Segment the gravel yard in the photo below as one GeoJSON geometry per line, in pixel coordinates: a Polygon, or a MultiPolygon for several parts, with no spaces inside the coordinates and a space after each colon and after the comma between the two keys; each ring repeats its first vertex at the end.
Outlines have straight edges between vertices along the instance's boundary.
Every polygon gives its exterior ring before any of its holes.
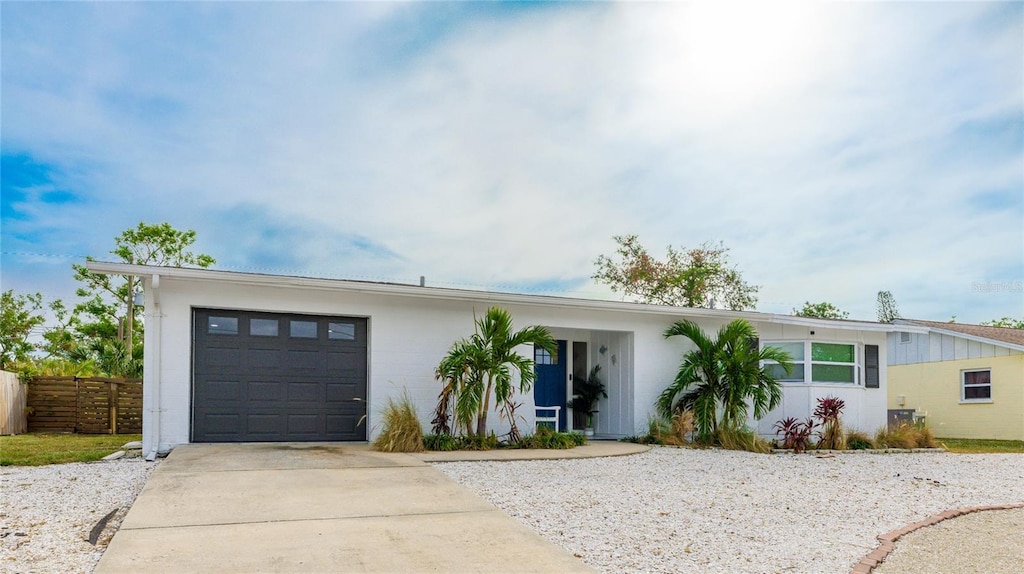
{"type": "Polygon", "coordinates": [[[88,573],[93,570],[113,532],[158,463],[145,461],[139,457],[110,462],[78,463],[30,467],[4,467],[0,472],[0,571],[15,573],[39,572],[88,573]],[[110,512],[121,509],[110,521],[94,547],[89,541],[90,534],[96,524],[110,512]]]}
{"type": "Polygon", "coordinates": [[[646,454],[614,458],[542,461],[440,463],[435,467],[602,572],[624,572],[845,573],[877,544],[876,536],[951,508],[1024,501],[1024,456],[1012,454],[961,455],[944,453],[882,454],[840,454],[828,459],[809,455],[764,455],[716,450],[657,448],[646,454]]]}

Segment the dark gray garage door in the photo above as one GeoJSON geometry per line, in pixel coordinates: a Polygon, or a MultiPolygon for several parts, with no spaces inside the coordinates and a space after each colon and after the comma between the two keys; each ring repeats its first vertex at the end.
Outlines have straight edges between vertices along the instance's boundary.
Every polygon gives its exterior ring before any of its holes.
{"type": "Polygon", "coordinates": [[[193,417],[192,440],[196,442],[331,441],[361,441],[366,439],[367,339],[367,321],[362,318],[275,314],[239,311],[195,309],[193,319],[193,417]]]}

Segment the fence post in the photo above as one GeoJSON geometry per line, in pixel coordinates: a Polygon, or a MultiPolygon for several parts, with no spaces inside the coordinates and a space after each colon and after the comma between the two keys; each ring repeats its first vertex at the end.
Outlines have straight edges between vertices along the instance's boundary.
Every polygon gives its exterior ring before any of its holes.
{"type": "Polygon", "coordinates": [[[118,382],[108,382],[108,402],[110,422],[110,434],[117,434],[117,418],[118,386],[118,382]]]}
{"type": "Polygon", "coordinates": [[[77,434],[80,430],[80,426],[79,423],[81,415],[81,391],[79,381],[80,383],[79,377],[74,376],[73,380],[75,385],[75,412],[73,432],[77,434]]]}

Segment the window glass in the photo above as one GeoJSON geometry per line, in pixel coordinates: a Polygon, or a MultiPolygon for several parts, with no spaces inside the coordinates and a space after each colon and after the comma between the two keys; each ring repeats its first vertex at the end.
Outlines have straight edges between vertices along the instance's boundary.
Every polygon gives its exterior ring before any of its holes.
{"type": "Polygon", "coordinates": [[[776,380],[786,382],[803,382],[805,377],[804,365],[801,363],[795,363],[789,375],[786,374],[785,371],[781,365],[774,363],[769,363],[765,365],[766,369],[776,380]]]}
{"type": "Polygon", "coordinates": [[[978,400],[988,401],[992,399],[991,391],[991,370],[980,370],[978,371],[967,371],[962,373],[963,389],[963,401],[978,400]]]}
{"type": "Polygon", "coordinates": [[[812,361],[838,362],[847,363],[851,363],[855,362],[855,354],[854,345],[822,343],[812,343],[812,361]]]}
{"type": "Polygon", "coordinates": [[[210,316],[208,319],[208,333],[213,334],[234,335],[238,333],[238,319],[235,317],[220,317],[210,316]]]}
{"type": "Polygon", "coordinates": [[[968,400],[991,399],[991,386],[968,386],[964,388],[964,399],[968,400]]]}
{"type": "Polygon", "coordinates": [[[317,321],[312,321],[290,320],[290,337],[297,338],[317,338],[317,321]]]}
{"type": "Polygon", "coordinates": [[[279,323],[278,319],[260,319],[254,318],[250,320],[250,335],[255,336],[269,336],[273,337],[278,335],[279,323]]]}
{"type": "Polygon", "coordinates": [[[552,356],[552,354],[545,350],[539,347],[535,347],[535,363],[539,365],[552,365],[557,364],[556,358],[552,356]]]}
{"type": "Polygon", "coordinates": [[[355,340],[356,336],[356,331],[355,324],[351,323],[343,323],[331,322],[329,325],[329,329],[328,333],[329,339],[338,340],[355,340]]]}
{"type": "Polygon", "coordinates": [[[788,353],[791,357],[793,361],[804,361],[804,342],[774,342],[765,346],[770,346],[774,348],[777,348],[788,353]]]}
{"type": "Polygon", "coordinates": [[[974,371],[964,373],[965,378],[964,382],[969,385],[980,384],[990,384],[990,371],[974,371]]]}
{"type": "Polygon", "coordinates": [[[850,365],[845,365],[823,364],[812,364],[812,382],[828,382],[851,383],[855,381],[854,375],[855,371],[854,366],[850,365]]]}

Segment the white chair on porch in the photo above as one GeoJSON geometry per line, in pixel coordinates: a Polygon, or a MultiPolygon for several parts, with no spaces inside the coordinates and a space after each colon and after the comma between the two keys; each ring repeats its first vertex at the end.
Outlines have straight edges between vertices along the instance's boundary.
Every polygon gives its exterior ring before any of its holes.
{"type": "Polygon", "coordinates": [[[560,433],[559,423],[561,406],[542,406],[538,405],[536,408],[536,417],[535,415],[536,426],[538,426],[542,423],[552,423],[555,431],[560,433]],[[543,416],[541,413],[545,411],[553,411],[553,416],[543,416]]]}

